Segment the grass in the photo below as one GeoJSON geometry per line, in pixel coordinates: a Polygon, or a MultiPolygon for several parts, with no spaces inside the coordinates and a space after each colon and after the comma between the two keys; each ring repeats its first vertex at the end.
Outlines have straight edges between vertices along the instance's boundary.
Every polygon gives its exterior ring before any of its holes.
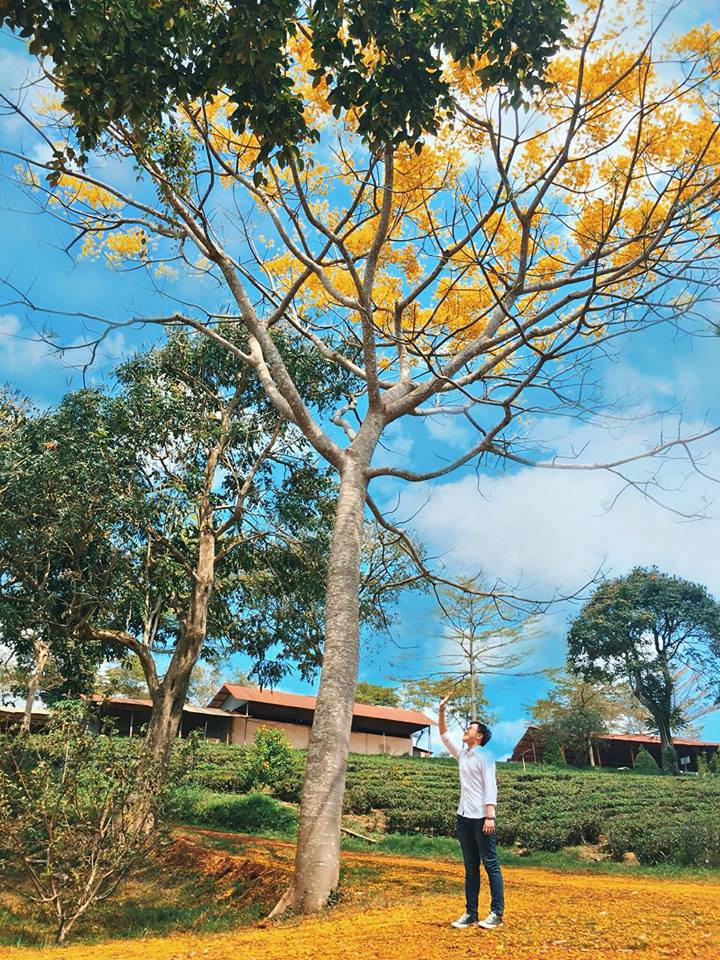
{"type": "MultiPolygon", "coordinates": [[[[558,851],[534,851],[521,856],[514,847],[498,847],[499,857],[503,865],[530,868],[549,869],[576,873],[626,875],[719,882],[720,870],[683,866],[675,864],[661,864],[650,867],[607,860],[593,861],[583,859],[573,847],[558,851]]],[[[414,834],[375,834],[367,834],[377,842],[372,844],[348,835],[342,835],[341,849],[353,852],[445,861],[463,862],[458,840],[449,837],[414,834]]],[[[238,832],[223,829],[224,837],[206,833],[197,838],[214,849],[235,853],[244,850],[243,837],[247,836],[284,841],[291,840],[285,832],[264,831],[260,833],[238,832]]]]}

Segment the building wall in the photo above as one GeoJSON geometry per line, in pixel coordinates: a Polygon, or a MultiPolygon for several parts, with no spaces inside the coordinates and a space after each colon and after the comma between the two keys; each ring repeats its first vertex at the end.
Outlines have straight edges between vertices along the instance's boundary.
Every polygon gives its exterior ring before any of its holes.
{"type": "MultiPolygon", "coordinates": [[[[258,720],[251,717],[238,716],[233,718],[232,743],[241,745],[252,742],[258,729],[262,726],[284,730],[293,748],[307,750],[311,727],[299,724],[285,723],[280,721],[258,720]]],[[[386,735],[351,732],[350,751],[363,754],[376,754],[385,753],[393,755],[412,754],[411,739],[386,735]]]]}

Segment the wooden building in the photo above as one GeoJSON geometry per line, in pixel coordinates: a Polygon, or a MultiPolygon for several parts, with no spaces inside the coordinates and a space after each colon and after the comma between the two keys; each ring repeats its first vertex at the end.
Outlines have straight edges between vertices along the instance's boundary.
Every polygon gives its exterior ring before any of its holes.
{"type": "MultiPolygon", "coordinates": [[[[650,735],[624,733],[622,734],[602,734],[592,738],[592,747],[587,757],[582,758],[581,763],[599,767],[634,767],[637,754],[641,748],[646,749],[661,767],[660,737],[650,735]]],[[[674,743],[680,767],[684,772],[696,772],[698,754],[709,756],[720,751],[720,743],[676,737],[674,743]]],[[[516,745],[510,758],[512,762],[541,763],[544,755],[544,745],[537,726],[529,726],[516,745]]],[[[579,761],[572,751],[564,751],[567,762],[573,764],[579,761]]]]}
{"type": "MultiPolygon", "coordinates": [[[[208,706],[222,709],[233,717],[231,743],[251,742],[259,725],[281,728],[286,734],[294,748],[304,749],[308,746],[316,697],[266,690],[225,683],[208,706]]],[[[355,703],[354,707],[350,744],[350,752],[366,754],[421,755],[428,753],[417,745],[420,737],[426,735],[429,749],[431,736],[430,731],[435,722],[424,714],[416,711],[355,703]]]]}

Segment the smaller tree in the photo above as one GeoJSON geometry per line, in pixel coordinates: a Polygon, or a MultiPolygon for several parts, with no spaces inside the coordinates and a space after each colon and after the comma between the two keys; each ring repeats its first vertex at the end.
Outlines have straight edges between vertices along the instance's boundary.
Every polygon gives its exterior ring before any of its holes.
{"type": "Polygon", "coordinates": [[[401,698],[396,688],[374,684],[367,682],[359,682],[356,687],[355,702],[358,703],[399,708],[401,705],[401,698]]]}
{"type": "Polygon", "coordinates": [[[606,724],[602,713],[592,708],[579,705],[571,705],[568,710],[540,729],[547,742],[556,743],[566,751],[572,752],[575,764],[580,767],[589,761],[594,767],[594,759],[592,749],[592,739],[606,732],[606,724]]]}
{"type": "Polygon", "coordinates": [[[546,695],[525,707],[534,723],[539,727],[543,738],[546,742],[555,741],[565,749],[571,750],[578,765],[582,765],[586,758],[594,766],[594,756],[592,748],[593,737],[605,733],[623,708],[623,697],[618,695],[618,690],[613,685],[586,681],[560,669],[547,671],[553,683],[546,695]]]}
{"type": "Polygon", "coordinates": [[[646,773],[656,773],[659,769],[657,763],[651,754],[645,748],[641,748],[638,753],[635,759],[634,768],[637,772],[646,773]]]}
{"type": "Polygon", "coordinates": [[[554,766],[566,766],[566,761],[559,743],[556,739],[547,739],[545,743],[543,755],[543,763],[554,766]]]}
{"type": "Polygon", "coordinates": [[[96,718],[87,704],[67,702],[56,707],[46,736],[31,738],[24,734],[8,734],[0,738],[0,869],[0,880],[10,883],[8,867],[26,881],[18,887],[14,879],[13,887],[39,906],[54,922],[57,943],[63,943],[78,920],[95,905],[111,896],[128,873],[148,853],[158,836],[159,794],[148,787],[148,776],[139,776],[139,757],[128,751],[126,742],[112,735],[110,729],[100,738],[91,730],[96,718]],[[138,805],[139,790],[147,794],[138,805]]]}
{"type": "Polygon", "coordinates": [[[522,669],[530,654],[533,640],[537,632],[537,620],[533,617],[518,619],[516,611],[503,611],[494,598],[477,594],[478,585],[475,580],[459,580],[459,588],[447,588],[441,598],[440,617],[444,632],[445,646],[437,658],[441,668],[432,675],[447,678],[451,683],[469,679],[469,715],[477,717],[480,706],[478,695],[480,678],[489,675],[526,675],[528,671],[522,669]]]}
{"type": "Polygon", "coordinates": [[[664,769],[677,772],[671,732],[687,722],[678,704],[674,677],[677,670],[684,666],[702,678],[702,699],[717,701],[720,694],[720,605],[703,586],[650,569],[635,568],[628,576],[607,581],[598,588],[571,625],[568,637],[568,663],[572,671],[586,680],[627,681],[635,696],[651,715],[660,737],[664,769]]]}
{"type": "Polygon", "coordinates": [[[144,671],[138,657],[132,656],[126,660],[110,664],[100,671],[95,682],[94,692],[102,696],[118,696],[142,699],[149,699],[150,695],[144,671]]]}

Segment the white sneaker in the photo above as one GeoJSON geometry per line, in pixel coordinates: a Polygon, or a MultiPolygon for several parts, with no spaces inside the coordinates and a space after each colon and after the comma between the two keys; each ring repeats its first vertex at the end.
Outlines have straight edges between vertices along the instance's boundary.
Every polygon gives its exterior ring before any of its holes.
{"type": "Polygon", "coordinates": [[[478,923],[477,916],[472,915],[465,912],[461,917],[451,923],[451,926],[455,928],[464,928],[473,926],[478,923]]]}
{"type": "Polygon", "coordinates": [[[503,921],[502,916],[500,916],[491,911],[485,919],[478,922],[478,926],[484,929],[491,930],[503,927],[503,921]]]}

